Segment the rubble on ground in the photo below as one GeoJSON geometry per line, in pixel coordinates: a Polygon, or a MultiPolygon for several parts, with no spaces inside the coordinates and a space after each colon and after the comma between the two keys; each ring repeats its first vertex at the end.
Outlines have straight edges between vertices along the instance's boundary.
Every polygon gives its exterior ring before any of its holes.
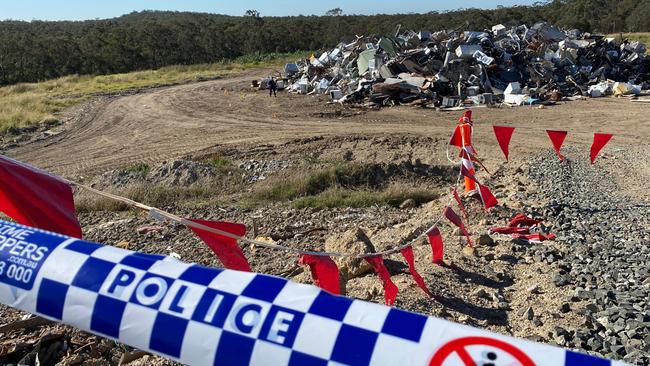
{"type": "Polygon", "coordinates": [[[646,46],[639,42],[623,41],[573,30],[563,30],[543,22],[530,27],[524,25],[509,27],[500,24],[483,31],[446,30],[435,32],[397,32],[395,36],[380,37],[376,36],[360,37],[350,43],[341,43],[334,49],[298,62],[285,65],[283,88],[295,93],[328,95],[332,101],[361,104],[370,106],[407,105],[431,106],[448,108],[503,103],[514,105],[549,103],[577,96],[591,96],[640,94],[642,90],[650,88],[650,57],[645,56],[646,46]]]}

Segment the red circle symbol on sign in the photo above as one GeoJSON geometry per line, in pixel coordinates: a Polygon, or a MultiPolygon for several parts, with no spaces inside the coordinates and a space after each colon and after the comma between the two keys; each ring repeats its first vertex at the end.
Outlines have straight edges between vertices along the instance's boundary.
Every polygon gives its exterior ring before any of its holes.
{"type": "Polygon", "coordinates": [[[503,341],[498,340],[486,337],[466,337],[457,339],[449,342],[441,347],[434,355],[428,366],[441,366],[452,354],[456,354],[461,359],[465,366],[476,366],[475,362],[467,351],[466,347],[471,346],[486,346],[495,348],[505,352],[510,355],[523,366],[535,366],[535,364],[529,356],[514,346],[503,341]]]}

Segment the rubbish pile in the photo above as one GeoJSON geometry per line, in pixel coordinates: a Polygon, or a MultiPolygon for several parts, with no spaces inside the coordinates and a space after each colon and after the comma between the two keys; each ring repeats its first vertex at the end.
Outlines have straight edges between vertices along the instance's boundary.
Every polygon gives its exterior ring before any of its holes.
{"type": "Polygon", "coordinates": [[[573,30],[564,31],[547,23],[539,23],[529,28],[524,25],[509,27],[499,24],[486,31],[445,30],[436,32],[398,32],[392,37],[359,37],[352,43],[342,43],[332,50],[285,66],[283,71],[287,90],[297,94],[328,94],[333,101],[364,104],[370,106],[384,106],[402,104],[443,107],[461,107],[467,105],[505,103],[517,105],[555,102],[567,97],[582,96],[600,96],[610,94],[639,94],[642,90],[650,88],[650,57],[645,56],[646,46],[639,42],[618,42],[614,39],[573,30]]]}

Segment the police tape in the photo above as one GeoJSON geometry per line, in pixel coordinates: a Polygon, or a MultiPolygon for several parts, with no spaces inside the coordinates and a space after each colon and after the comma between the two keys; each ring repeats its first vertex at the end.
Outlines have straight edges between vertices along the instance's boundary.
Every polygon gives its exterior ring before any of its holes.
{"type": "Polygon", "coordinates": [[[191,365],[488,365],[625,365],[620,363],[497,334],[435,318],[380,305],[329,294],[313,286],[296,283],[273,276],[204,267],[179,261],[171,257],[140,253],[70,238],[0,220],[0,302],[7,305],[191,365]]]}

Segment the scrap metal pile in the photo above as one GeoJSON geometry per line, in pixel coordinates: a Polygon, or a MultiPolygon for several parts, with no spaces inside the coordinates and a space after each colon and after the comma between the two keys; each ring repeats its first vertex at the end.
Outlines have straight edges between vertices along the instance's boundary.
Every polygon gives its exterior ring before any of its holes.
{"type": "Polygon", "coordinates": [[[599,96],[612,93],[629,94],[650,88],[650,57],[645,56],[646,46],[638,42],[618,42],[614,39],[573,30],[565,31],[546,23],[539,23],[529,28],[524,25],[509,28],[498,24],[488,31],[397,32],[395,37],[358,37],[353,43],[341,44],[320,56],[285,65],[284,74],[288,91],[303,94],[327,94],[334,101],[380,106],[403,104],[450,107],[478,104],[508,103],[518,105],[557,101],[563,98],[581,95],[599,96]]]}

